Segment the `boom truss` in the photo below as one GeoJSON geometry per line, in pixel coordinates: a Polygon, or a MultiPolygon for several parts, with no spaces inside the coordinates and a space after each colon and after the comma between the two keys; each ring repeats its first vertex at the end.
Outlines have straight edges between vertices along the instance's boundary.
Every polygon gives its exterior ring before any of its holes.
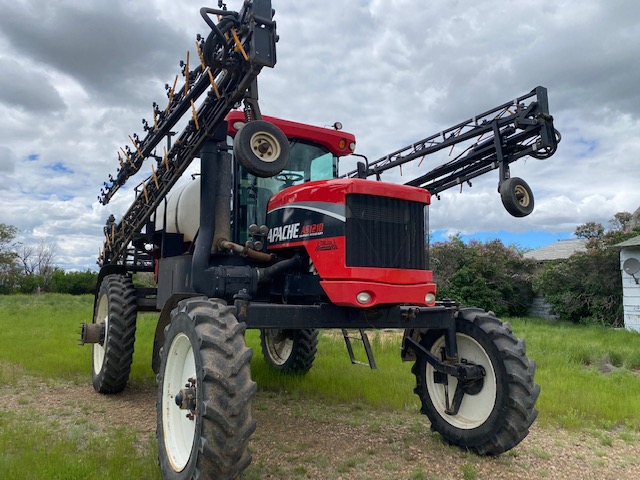
{"type": "Polygon", "coordinates": [[[553,126],[553,119],[549,112],[546,88],[538,86],[529,93],[473,117],[447,129],[387,155],[347,174],[349,176],[367,177],[375,174],[379,179],[381,173],[392,168],[399,167],[409,162],[420,159],[420,165],[424,157],[444,149],[451,148],[462,143],[465,149],[453,159],[406,183],[405,184],[424,188],[436,195],[444,190],[467,182],[494,169],[500,169],[500,183],[509,178],[509,164],[527,155],[540,159],[548,158],[555,153],[560,138],[553,126]]]}
{"type": "Polygon", "coordinates": [[[131,269],[144,268],[150,264],[150,258],[145,258],[145,254],[130,248],[153,213],[199,152],[204,143],[222,123],[227,113],[244,100],[247,120],[260,118],[257,102],[257,77],[263,66],[274,67],[276,60],[275,49],[276,37],[270,0],[245,1],[240,12],[202,8],[201,14],[212,30],[207,38],[198,36],[196,43],[199,59],[195,68],[191,71],[188,52],[186,62],[180,62],[184,83],[177,89],[178,75],[171,88],[167,85],[168,106],[163,110],[154,102],[153,124],[143,120],[146,137],[141,140],[135,133],[132,139],[134,148],[125,147],[118,155],[120,166],[115,177],[111,176],[102,189],[98,200],[105,206],[121,186],[140,170],[145,159],[152,158],[156,164],[151,166],[152,174],[136,187],[136,199],[118,224],[111,217],[104,230],[105,236],[104,248],[98,261],[100,265],[125,263],[133,251],[142,258],[135,259],[131,269]],[[187,114],[192,118],[171,146],[172,128],[187,114]],[[157,147],[164,139],[168,143],[162,155],[155,155],[157,147]],[[195,102],[206,92],[206,96],[196,110],[195,102]],[[209,15],[217,15],[218,23],[213,22],[209,15]]]}

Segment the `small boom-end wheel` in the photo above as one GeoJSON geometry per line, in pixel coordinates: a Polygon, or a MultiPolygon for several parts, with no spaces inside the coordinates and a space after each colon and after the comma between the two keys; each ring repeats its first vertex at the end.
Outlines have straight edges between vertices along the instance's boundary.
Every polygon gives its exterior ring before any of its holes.
{"type": "Polygon", "coordinates": [[[136,327],[137,307],[137,301],[134,287],[130,278],[126,275],[112,274],[104,277],[100,286],[93,322],[99,325],[100,337],[98,342],[92,344],[92,383],[95,390],[100,393],[113,394],[123,391],[127,385],[133,357],[136,327]]]}
{"type": "Polygon", "coordinates": [[[318,338],[318,329],[303,329],[299,330],[287,329],[261,329],[260,334],[262,352],[266,362],[275,369],[285,373],[304,374],[310,370],[313,364],[317,350],[318,338]]]}
{"type": "Polygon", "coordinates": [[[172,319],[166,331],[165,342],[160,352],[161,364],[158,377],[157,418],[157,435],[160,468],[164,479],[180,480],[203,479],[229,480],[239,478],[251,460],[248,444],[256,425],[251,413],[251,400],[257,385],[251,380],[250,363],[253,351],[247,347],[244,340],[245,324],[237,321],[233,313],[234,308],[219,300],[199,297],[181,301],[172,313],[172,319]]]}
{"type": "Polygon", "coordinates": [[[247,122],[238,132],[234,140],[234,153],[240,164],[250,173],[259,177],[271,177],[281,172],[288,165],[290,149],[288,139],[277,126],[269,122],[258,120],[247,122]]]}
{"type": "Polygon", "coordinates": [[[515,217],[523,217],[528,215],[534,210],[534,199],[532,191],[525,181],[517,177],[513,177],[502,182],[500,186],[500,194],[503,205],[510,214],[515,217]]]}
{"type": "MultiPolygon", "coordinates": [[[[429,417],[433,429],[442,435],[447,442],[473,451],[482,455],[497,455],[514,447],[526,437],[530,426],[537,416],[535,405],[539,392],[539,386],[534,383],[535,363],[527,358],[524,341],[514,336],[509,325],[504,324],[491,313],[478,309],[461,309],[456,316],[456,338],[459,358],[461,362],[482,367],[485,373],[481,379],[458,387],[458,378],[440,373],[428,362],[425,355],[418,355],[412,371],[416,377],[415,393],[419,396],[422,404],[421,412],[429,417]],[[451,408],[457,393],[464,393],[458,406],[457,412],[453,413],[451,408]]],[[[442,331],[431,330],[423,334],[419,344],[439,358],[444,358],[445,338],[442,331]]]]}

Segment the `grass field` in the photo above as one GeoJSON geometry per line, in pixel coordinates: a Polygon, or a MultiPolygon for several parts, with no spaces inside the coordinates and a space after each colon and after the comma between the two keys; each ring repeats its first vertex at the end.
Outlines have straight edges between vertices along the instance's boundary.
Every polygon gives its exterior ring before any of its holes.
{"type": "MultiPolygon", "coordinates": [[[[529,356],[537,361],[536,381],[542,388],[538,404],[540,424],[573,429],[596,428],[637,433],[640,429],[640,335],[624,331],[546,322],[538,319],[510,319],[515,333],[526,339],[529,356]]],[[[0,394],[6,399],[11,391],[24,392],[42,382],[52,385],[62,382],[81,385],[90,384],[91,349],[77,346],[81,321],[90,321],[92,313],[92,296],[43,295],[39,296],[0,296],[0,394]]],[[[86,418],[60,434],[60,424],[71,421],[63,416],[42,417],[16,414],[6,405],[0,409],[0,470],[6,478],[29,478],[20,476],[20,469],[35,452],[41,452],[48,461],[34,466],[33,478],[156,478],[155,447],[151,438],[140,450],[139,441],[122,429],[94,433],[86,418]],[[68,465],[70,458],[77,459],[79,450],[93,453],[73,463],[74,471],[65,468],[64,476],[56,477],[60,464],[68,465]],[[100,448],[104,444],[114,446],[108,449],[100,448]]],[[[258,332],[248,331],[247,341],[255,352],[252,364],[253,376],[262,391],[285,392],[292,399],[318,398],[326,404],[352,404],[387,412],[418,412],[420,403],[412,391],[414,382],[409,363],[402,363],[399,356],[400,338],[396,335],[380,336],[374,333],[371,338],[378,365],[376,372],[360,366],[351,366],[341,336],[321,334],[316,364],[306,377],[283,376],[267,368],[260,353],[258,332]]],[[[132,387],[153,388],[155,380],[150,367],[151,351],[156,315],[139,315],[131,383],[132,387]]]]}

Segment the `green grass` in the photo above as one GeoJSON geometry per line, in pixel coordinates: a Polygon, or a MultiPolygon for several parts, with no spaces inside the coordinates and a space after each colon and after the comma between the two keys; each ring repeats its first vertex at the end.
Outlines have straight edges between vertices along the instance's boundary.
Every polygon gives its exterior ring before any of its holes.
{"type": "MultiPolygon", "coordinates": [[[[247,342],[254,350],[252,365],[252,374],[259,387],[277,391],[285,391],[296,398],[308,398],[312,396],[322,399],[326,403],[350,403],[356,405],[363,403],[377,408],[419,411],[419,398],[412,393],[414,378],[410,371],[412,364],[400,362],[400,338],[382,341],[376,332],[369,334],[377,365],[377,371],[361,365],[351,365],[349,357],[341,334],[336,335],[322,334],[319,339],[318,354],[312,368],[306,376],[294,376],[282,374],[269,367],[262,358],[258,331],[249,330],[247,334],[247,342]]],[[[366,358],[363,350],[358,351],[358,342],[353,342],[357,358],[362,360],[366,358]]]]}
{"type": "Polygon", "coordinates": [[[120,479],[124,478],[147,479],[159,478],[155,443],[148,440],[141,453],[138,437],[121,429],[117,429],[107,434],[98,435],[91,431],[90,426],[80,424],[62,428],[58,422],[39,418],[19,417],[12,412],[0,412],[0,469],[3,478],[18,480],[39,479],[83,480],[88,479],[120,479]]]}
{"type": "Polygon", "coordinates": [[[568,428],[582,428],[593,426],[610,429],[620,425],[640,431],[640,334],[627,331],[550,322],[539,319],[512,319],[512,325],[517,334],[526,339],[528,355],[537,361],[536,382],[541,385],[541,394],[537,404],[540,414],[539,419],[543,424],[549,422],[568,428]]]}
{"type": "MultiPolygon", "coordinates": [[[[584,428],[593,426],[610,429],[621,425],[634,430],[640,429],[640,334],[597,327],[589,327],[524,318],[510,320],[517,335],[526,339],[528,355],[537,361],[536,382],[542,386],[537,406],[540,412],[539,421],[569,428],[584,428]],[[602,373],[609,366],[610,373],[602,373]]],[[[247,343],[255,350],[252,365],[253,376],[261,389],[287,393],[292,399],[317,398],[327,403],[351,403],[355,409],[360,404],[391,410],[417,411],[420,403],[412,391],[414,379],[410,372],[411,364],[399,361],[400,338],[383,339],[375,332],[370,335],[378,367],[375,371],[359,365],[351,365],[341,335],[320,335],[317,359],[307,376],[292,376],[280,374],[267,366],[262,358],[258,332],[250,329],[247,333],[247,343]]],[[[92,318],[92,296],[75,297],[66,295],[49,294],[39,296],[0,296],[0,360],[4,361],[0,371],[0,385],[13,383],[19,376],[14,366],[39,377],[84,383],[90,380],[91,348],[77,346],[80,324],[92,318]]],[[[148,384],[154,382],[150,359],[157,314],[139,315],[131,382],[148,384]]],[[[365,353],[356,351],[362,360],[365,353]]]]}
{"type": "MultiPolygon", "coordinates": [[[[86,382],[91,373],[91,347],[78,347],[80,327],[83,321],[90,323],[92,319],[93,297],[88,295],[82,296],[74,296],[58,294],[22,295],[0,296],[0,359],[15,365],[20,365],[28,373],[42,377],[77,382],[86,382]]],[[[153,382],[154,378],[150,362],[157,315],[144,314],[138,317],[134,358],[131,375],[132,382],[153,382]]],[[[8,374],[4,369],[0,368],[0,386],[4,383],[4,376],[8,374]]]]}

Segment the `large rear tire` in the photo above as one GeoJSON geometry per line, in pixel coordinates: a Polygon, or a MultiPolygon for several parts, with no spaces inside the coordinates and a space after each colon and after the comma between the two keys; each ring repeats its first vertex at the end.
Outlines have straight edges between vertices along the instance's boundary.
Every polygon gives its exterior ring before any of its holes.
{"type": "MultiPolygon", "coordinates": [[[[429,417],[433,430],[437,431],[450,443],[483,455],[497,455],[514,447],[526,437],[530,426],[537,416],[535,405],[540,389],[534,382],[535,363],[527,358],[524,340],[519,339],[514,336],[509,325],[503,323],[491,313],[478,309],[462,309],[457,314],[456,323],[458,354],[460,360],[483,367],[486,373],[483,379],[464,394],[458,413],[454,415],[445,413],[458,384],[456,377],[447,376],[445,381],[426,360],[424,355],[419,354],[412,370],[416,377],[415,393],[419,396],[422,404],[421,412],[429,417]]],[[[420,342],[423,347],[441,359],[444,351],[444,335],[439,331],[426,331],[420,342]]]]}
{"type": "Polygon", "coordinates": [[[318,329],[304,329],[300,330],[286,329],[260,329],[261,346],[262,352],[266,362],[274,368],[285,373],[304,374],[310,370],[313,364],[317,350],[318,338],[318,329]]]}
{"type": "Polygon", "coordinates": [[[257,385],[251,380],[250,363],[253,351],[247,347],[244,340],[245,324],[237,321],[233,313],[235,309],[220,300],[200,297],[181,301],[172,313],[172,320],[167,328],[165,343],[161,350],[161,365],[158,377],[157,418],[157,437],[162,479],[189,480],[193,478],[224,480],[237,479],[252,460],[248,446],[249,439],[256,426],[251,410],[251,400],[257,385]]]}
{"type": "Polygon", "coordinates": [[[104,337],[102,342],[92,344],[92,383],[95,390],[101,393],[110,394],[118,393],[125,389],[128,381],[134,352],[137,310],[137,302],[135,289],[130,278],[124,275],[115,274],[105,276],[100,287],[93,323],[103,324],[104,337]]]}

